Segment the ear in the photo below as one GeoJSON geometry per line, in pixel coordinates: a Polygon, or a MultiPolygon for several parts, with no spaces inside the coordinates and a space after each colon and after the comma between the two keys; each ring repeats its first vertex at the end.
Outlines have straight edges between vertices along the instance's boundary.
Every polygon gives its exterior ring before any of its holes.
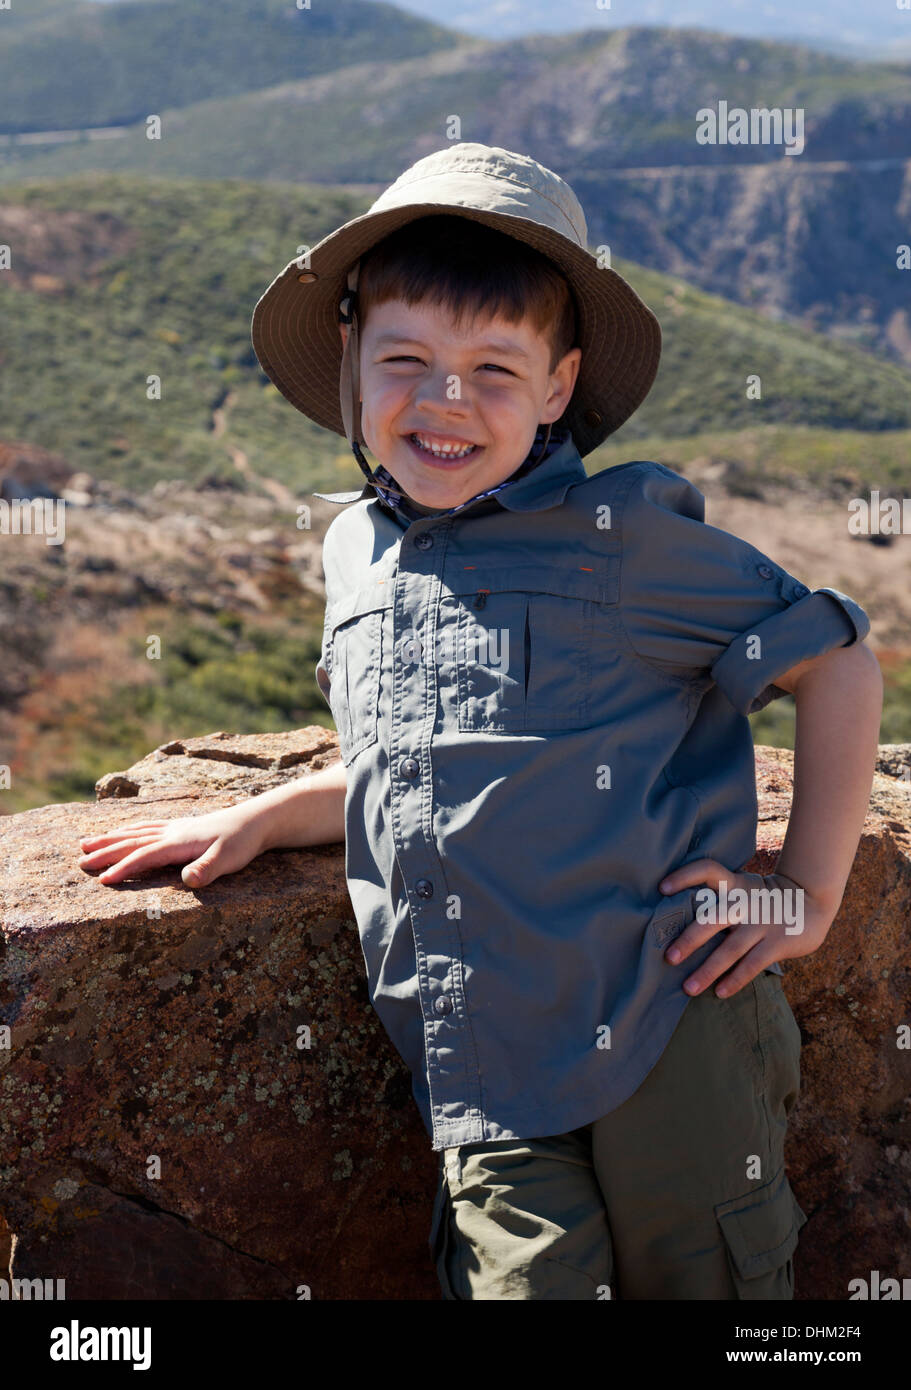
{"type": "Polygon", "coordinates": [[[547,401],[540,417],[542,423],[553,422],[561,416],[568,405],[572,395],[581,365],[581,349],[577,347],[569,350],[562,360],[558,363],[550,378],[551,387],[547,401]]]}

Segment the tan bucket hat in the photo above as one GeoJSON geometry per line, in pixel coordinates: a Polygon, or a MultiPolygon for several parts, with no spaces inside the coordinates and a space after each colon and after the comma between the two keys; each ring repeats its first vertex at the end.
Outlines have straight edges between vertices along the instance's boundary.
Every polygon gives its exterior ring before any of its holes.
{"type": "Polygon", "coordinates": [[[296,408],[316,423],[346,437],[353,448],[361,443],[360,425],[356,296],[359,260],[375,243],[414,219],[444,213],[480,222],[522,241],[550,258],[567,278],[575,298],[582,361],[571,401],[559,423],[568,426],[581,456],[591,451],[635,412],[654,382],[661,351],[661,329],[655,316],[618,272],[603,266],[587,248],[587,224],[581,205],[568,183],[530,157],[479,143],[452,144],[417,161],[381,194],[366,213],[346,223],[286,266],[254,306],[251,329],[254,351],[266,375],[296,408]],[[351,324],[344,352],[338,326],[341,321],[351,324]]]}

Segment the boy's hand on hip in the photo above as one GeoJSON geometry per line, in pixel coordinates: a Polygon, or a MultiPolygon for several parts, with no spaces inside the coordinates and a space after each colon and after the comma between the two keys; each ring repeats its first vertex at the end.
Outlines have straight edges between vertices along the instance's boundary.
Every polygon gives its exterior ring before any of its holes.
{"type": "Polygon", "coordinates": [[[685,991],[694,996],[720,979],[715,994],[726,997],[736,993],[771,964],[783,958],[810,954],[821,945],[835,916],[830,902],[824,905],[792,879],[779,873],[765,875],[731,871],[717,860],[706,858],[690,862],[665,877],[658,886],[665,894],[700,884],[704,890],[697,895],[697,916],[665,951],[665,958],[672,963],[683,961],[724,927],[730,928],[725,939],[682,984],[685,991]]]}

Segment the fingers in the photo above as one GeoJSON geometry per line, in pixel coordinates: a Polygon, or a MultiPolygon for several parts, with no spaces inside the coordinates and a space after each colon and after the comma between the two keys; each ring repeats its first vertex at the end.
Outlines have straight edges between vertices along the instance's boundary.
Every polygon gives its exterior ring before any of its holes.
{"type": "Polygon", "coordinates": [[[134,822],[121,825],[115,830],[88,837],[84,837],[78,841],[81,848],[87,851],[102,847],[122,839],[126,835],[143,832],[151,832],[161,830],[167,822],[134,822]]]}
{"type": "Polygon", "coordinates": [[[721,862],[710,858],[702,858],[688,862],[673,871],[660,881],[659,887],[663,893],[672,893],[686,887],[705,884],[716,890],[723,878],[730,879],[734,876],[721,862]]]}
{"type": "Polygon", "coordinates": [[[175,862],[175,845],[160,845],[156,848],[141,844],[139,848],[99,874],[99,883],[119,883],[126,878],[135,878],[137,873],[144,873],[151,869],[160,869],[175,862]]]}
{"type": "MultiPolygon", "coordinates": [[[[768,929],[760,923],[746,923],[728,930],[726,937],[683,983],[683,989],[690,995],[701,994],[730,971],[715,992],[723,998],[740,990],[776,956],[768,955],[768,929]],[[742,964],[758,959],[765,944],[766,959],[755,970],[742,964]]],[[[665,951],[666,958],[676,965],[678,959],[683,960],[724,928],[715,923],[691,923],[665,951]],[[690,940],[683,941],[690,933],[694,933],[690,940]]]]}
{"type": "MultiPolygon", "coordinates": [[[[716,964],[716,958],[720,953],[721,948],[710,956],[697,973],[701,980],[707,967],[709,972],[705,988],[718,981],[715,992],[719,997],[728,998],[737,993],[759,975],[775,958],[768,955],[768,950],[763,948],[764,941],[762,937],[757,945],[739,958],[735,968],[728,970],[732,963],[726,956],[721,963],[716,964]]],[[[688,982],[684,982],[685,989],[688,982]]]]}
{"type": "Polygon", "coordinates": [[[80,843],[86,852],[79,860],[79,866],[87,872],[98,872],[98,881],[109,886],[165,865],[182,864],[181,878],[186,885],[195,887],[210,883],[216,878],[244,866],[259,851],[257,835],[242,832],[227,811],[222,817],[191,817],[149,822],[134,822],[103,834],[82,839],[80,843]]]}
{"type": "Polygon", "coordinates": [[[696,895],[696,917],[665,950],[665,960],[677,965],[724,930],[725,936],[712,952],[681,985],[689,996],[697,995],[714,985],[717,996],[724,998],[737,993],[768,966],[784,955],[809,953],[824,937],[834,915],[825,910],[812,914],[808,931],[803,920],[803,890],[795,881],[776,874],[768,876],[743,871],[733,872],[715,860],[703,859],[685,864],[662,880],[658,887],[666,894],[702,884],[696,895]],[[802,951],[784,949],[782,926],[786,938],[802,933],[802,951]],[[783,895],[790,894],[798,899],[797,917],[793,917],[783,895]]]}
{"type": "Polygon", "coordinates": [[[80,842],[88,851],[77,862],[85,872],[96,872],[100,883],[112,885],[154,869],[177,863],[184,863],[181,876],[186,885],[196,887],[208,883],[231,867],[226,864],[218,867],[218,860],[224,857],[222,840],[211,841],[209,836],[182,834],[175,836],[166,834],[175,824],[171,822],[135,823],[133,827],[121,826],[116,831],[85,839],[80,842]],[[193,860],[195,853],[201,857],[193,860]],[[132,828],[134,833],[125,833],[132,828]]]}
{"type": "Polygon", "coordinates": [[[143,841],[133,851],[118,859],[98,875],[98,881],[105,884],[115,883],[149,870],[162,867],[173,863],[180,858],[186,858],[186,848],[161,843],[157,838],[151,842],[143,841]]]}
{"type": "MultiPolygon", "coordinates": [[[[743,972],[737,964],[744,958],[752,958],[767,940],[767,929],[760,924],[740,926],[730,930],[725,938],[713,952],[702,962],[694,973],[683,981],[682,987],[687,994],[694,995],[702,992],[721,979],[727,971],[732,971],[731,978],[724,981],[725,988],[716,991],[723,995],[735,992],[759,971],[754,969],[752,974],[743,972]],[[737,965],[741,984],[728,988],[735,978],[733,969],[737,965]]],[[[719,930],[717,926],[704,935],[705,940],[719,930]]]]}
{"type": "Polygon", "coordinates": [[[105,867],[121,859],[127,851],[160,841],[160,835],[155,832],[144,835],[107,837],[108,843],[103,847],[81,856],[78,862],[79,866],[88,872],[105,867]]]}
{"type": "Polygon", "coordinates": [[[759,876],[729,871],[717,861],[704,859],[682,866],[659,885],[666,893],[669,882],[676,884],[675,890],[700,885],[696,894],[696,917],[665,951],[665,959],[675,964],[685,959],[725,927],[734,928],[749,927],[751,918],[751,901],[743,890],[750,879],[759,876]],[[723,903],[719,897],[719,889],[724,893],[723,903]]]}
{"type": "Polygon", "coordinates": [[[737,924],[717,920],[701,921],[697,918],[687,926],[665,951],[665,958],[670,962],[676,964],[686,959],[695,951],[723,930],[728,928],[732,930],[737,924]]]}
{"type": "MultiPolygon", "coordinates": [[[[117,883],[153,869],[173,864],[192,853],[193,846],[164,844],[157,836],[124,841],[89,856],[81,866],[86,869],[104,864],[109,864],[98,876],[98,881],[106,885],[117,883]],[[132,852],[124,854],[124,850],[133,845],[132,852]]],[[[205,886],[225,870],[216,866],[220,855],[220,845],[213,845],[198,859],[185,865],[181,871],[182,882],[193,887],[205,886]]]]}

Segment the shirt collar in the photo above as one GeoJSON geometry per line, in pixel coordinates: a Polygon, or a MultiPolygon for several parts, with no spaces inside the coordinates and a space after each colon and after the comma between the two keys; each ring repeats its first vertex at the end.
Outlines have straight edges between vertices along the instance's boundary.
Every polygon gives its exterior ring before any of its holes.
{"type": "MultiPolygon", "coordinates": [[[[422,513],[403,500],[397,503],[380,489],[367,482],[361,490],[332,493],[314,493],[321,499],[341,504],[368,499],[394,514],[407,526],[414,521],[458,514],[470,506],[492,498],[508,510],[521,511],[543,510],[561,503],[569,487],[588,477],[569,428],[553,429],[545,455],[537,462],[530,462],[541,447],[544,435],[544,428],[540,426],[528,456],[509,478],[487,491],[479,494],[452,508],[422,513]]],[[[378,477],[394,481],[385,469],[377,468],[378,477]]]]}

